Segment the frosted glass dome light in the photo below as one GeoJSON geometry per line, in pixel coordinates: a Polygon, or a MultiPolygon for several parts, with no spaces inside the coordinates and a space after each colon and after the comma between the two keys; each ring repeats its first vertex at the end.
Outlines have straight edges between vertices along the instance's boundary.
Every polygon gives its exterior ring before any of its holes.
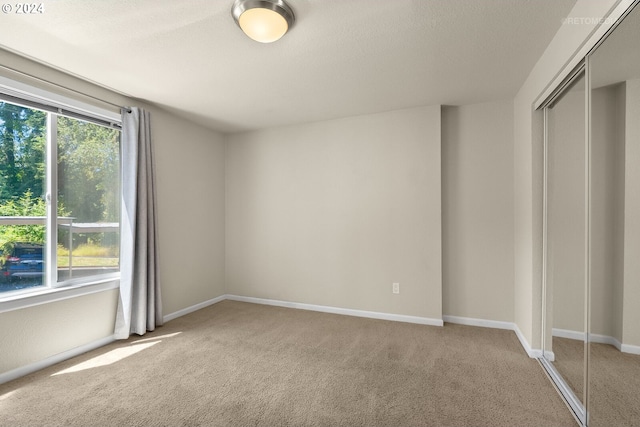
{"type": "Polygon", "coordinates": [[[236,0],[232,7],[232,14],[237,24],[247,36],[256,41],[263,43],[270,43],[279,40],[291,27],[295,21],[295,18],[292,10],[283,0],[236,0]]]}

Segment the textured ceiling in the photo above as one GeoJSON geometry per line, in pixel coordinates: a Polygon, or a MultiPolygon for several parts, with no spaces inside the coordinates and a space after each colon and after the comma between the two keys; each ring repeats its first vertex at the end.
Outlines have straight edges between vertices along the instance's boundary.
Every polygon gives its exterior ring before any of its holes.
{"type": "Polygon", "coordinates": [[[44,0],[45,12],[40,15],[0,14],[1,46],[131,96],[150,101],[212,128],[228,132],[306,122],[433,104],[459,105],[513,97],[573,6],[576,0],[288,0],[298,19],[291,31],[276,43],[265,45],[250,40],[236,26],[230,14],[232,0],[44,0]]]}

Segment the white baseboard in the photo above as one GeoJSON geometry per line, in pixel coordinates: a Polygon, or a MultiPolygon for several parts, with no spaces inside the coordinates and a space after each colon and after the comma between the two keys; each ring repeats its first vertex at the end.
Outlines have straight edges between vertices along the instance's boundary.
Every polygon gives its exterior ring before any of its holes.
{"type": "Polygon", "coordinates": [[[7,372],[0,374],[0,384],[5,383],[48,367],[74,357],[114,342],[115,340],[114,336],[109,336],[66,351],[22,367],[17,368],[7,372]]]}
{"type": "Polygon", "coordinates": [[[427,318],[423,317],[376,312],[317,305],[267,299],[258,298],[233,295],[226,295],[226,299],[234,301],[246,302],[267,305],[290,308],[352,316],[395,321],[434,326],[443,326],[444,322],[440,319],[427,318]]]}
{"type": "Polygon", "coordinates": [[[174,319],[196,311],[222,301],[226,299],[226,294],[221,296],[217,297],[189,307],[182,309],[170,314],[163,316],[163,321],[167,322],[174,319]]]}
{"type": "Polygon", "coordinates": [[[636,355],[640,355],[640,346],[626,344],[622,344],[621,346],[621,350],[622,352],[636,355]]]}
{"type": "Polygon", "coordinates": [[[552,328],[552,336],[562,338],[576,340],[584,341],[586,338],[586,334],[581,331],[576,331],[557,328],[552,328]]]}
{"type": "MultiPolygon", "coordinates": [[[[513,330],[527,354],[533,358],[541,357],[541,350],[533,350],[515,323],[444,315],[443,320],[439,319],[405,315],[351,309],[258,298],[226,294],[194,305],[163,316],[163,321],[167,322],[225,300],[229,300],[298,309],[359,317],[403,322],[433,326],[443,326],[445,321],[465,325],[509,330],[513,330]]],[[[10,381],[84,353],[103,346],[115,341],[114,337],[110,336],[64,352],[37,362],[0,374],[0,384],[10,381]]],[[[629,353],[640,354],[640,346],[625,346],[630,349],[629,353]]]]}
{"type": "Polygon", "coordinates": [[[542,351],[537,349],[532,349],[530,345],[516,324],[512,322],[498,321],[472,318],[444,315],[443,318],[445,322],[460,324],[471,326],[493,328],[497,329],[510,330],[514,331],[522,346],[529,357],[534,358],[542,357],[542,351]]]}
{"type": "Polygon", "coordinates": [[[530,358],[539,358],[543,357],[543,353],[542,349],[532,349],[529,343],[519,328],[517,324],[514,323],[514,331],[520,342],[523,347],[530,358]]]}
{"type": "MultiPolygon", "coordinates": [[[[0,373],[0,384],[13,380],[79,355],[114,342],[116,337],[110,336],[58,354],[28,365],[17,368],[8,372],[0,373]]],[[[163,321],[166,322],[193,312],[219,302],[225,300],[225,295],[197,304],[167,315],[163,316],[163,321]]]]}
{"type": "Polygon", "coordinates": [[[447,315],[443,315],[443,320],[446,322],[464,325],[482,327],[489,328],[510,330],[514,330],[514,324],[510,322],[489,320],[463,317],[447,315]]]}
{"type": "Polygon", "coordinates": [[[545,351],[544,350],[544,355],[545,359],[546,359],[551,362],[555,361],[555,353],[552,351],[547,351],[549,350],[545,351]]]}
{"type": "MultiPolygon", "coordinates": [[[[590,342],[612,345],[620,351],[626,353],[640,355],[640,346],[621,343],[618,339],[612,336],[597,334],[589,334],[590,342]]],[[[566,338],[575,340],[584,341],[586,334],[580,331],[575,331],[553,328],[551,333],[555,337],[566,338]]]]}
{"type": "Polygon", "coordinates": [[[615,347],[619,350],[622,351],[622,344],[619,340],[614,337],[610,336],[595,334],[590,334],[589,337],[590,341],[592,342],[611,345],[615,347]]]}
{"type": "MultiPolygon", "coordinates": [[[[443,326],[444,322],[480,327],[508,330],[514,331],[522,346],[529,357],[534,358],[543,357],[542,349],[532,349],[530,345],[516,324],[511,322],[489,320],[448,315],[443,315],[442,320],[431,318],[359,310],[276,300],[226,294],[215,298],[186,308],[164,316],[164,323],[225,300],[229,300],[305,310],[360,317],[436,326],[443,326]]],[[[622,344],[614,337],[604,335],[590,334],[591,342],[614,345],[618,350],[626,353],[640,355],[640,346],[622,344]]],[[[584,332],[553,328],[552,335],[558,337],[579,340],[584,340],[584,332]]],[[[37,364],[27,366],[0,375],[0,384],[14,378],[11,378],[3,381],[4,377],[22,369],[26,369],[37,364]]],[[[544,354],[548,360],[554,361],[554,352],[548,351],[544,354]]],[[[23,374],[17,374],[16,378],[42,368],[36,368],[23,374]]],[[[77,354],[79,354],[101,346],[100,345],[84,350],[77,354]]],[[[112,340],[101,345],[109,344],[112,340]]],[[[62,357],[59,361],[65,360],[62,357]]]]}
{"type": "Polygon", "coordinates": [[[447,315],[443,315],[443,320],[446,322],[471,326],[508,330],[514,331],[520,343],[529,357],[534,358],[542,357],[542,350],[532,349],[530,345],[516,324],[512,322],[499,321],[471,318],[447,315]]]}

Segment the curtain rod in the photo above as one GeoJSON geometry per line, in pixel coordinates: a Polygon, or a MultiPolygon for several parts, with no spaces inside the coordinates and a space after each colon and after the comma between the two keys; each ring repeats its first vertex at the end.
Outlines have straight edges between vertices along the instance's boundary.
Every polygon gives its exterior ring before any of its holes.
{"type": "Polygon", "coordinates": [[[0,65],[0,68],[12,72],[16,73],[23,76],[28,77],[37,81],[46,83],[59,88],[81,95],[99,102],[113,106],[119,108],[117,109],[128,111],[126,112],[131,113],[131,109],[96,97],[65,86],[42,78],[10,67],[4,65],[0,65]]]}

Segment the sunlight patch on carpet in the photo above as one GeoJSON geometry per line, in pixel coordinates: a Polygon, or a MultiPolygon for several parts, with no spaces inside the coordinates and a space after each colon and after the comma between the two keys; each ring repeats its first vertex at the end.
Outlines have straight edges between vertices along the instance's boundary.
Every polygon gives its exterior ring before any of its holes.
{"type": "Polygon", "coordinates": [[[134,344],[128,347],[118,348],[96,357],[76,365],[53,374],[51,375],[53,376],[77,372],[99,367],[111,365],[128,357],[153,346],[162,341],[156,341],[140,344],[134,344]]]}
{"type": "Polygon", "coordinates": [[[0,401],[7,399],[17,392],[17,390],[14,390],[0,395],[0,401]]]}
{"type": "Polygon", "coordinates": [[[134,341],[135,344],[143,342],[154,341],[173,337],[178,335],[182,333],[183,332],[175,332],[177,333],[168,334],[146,338],[141,339],[137,340],[134,341]]]}

